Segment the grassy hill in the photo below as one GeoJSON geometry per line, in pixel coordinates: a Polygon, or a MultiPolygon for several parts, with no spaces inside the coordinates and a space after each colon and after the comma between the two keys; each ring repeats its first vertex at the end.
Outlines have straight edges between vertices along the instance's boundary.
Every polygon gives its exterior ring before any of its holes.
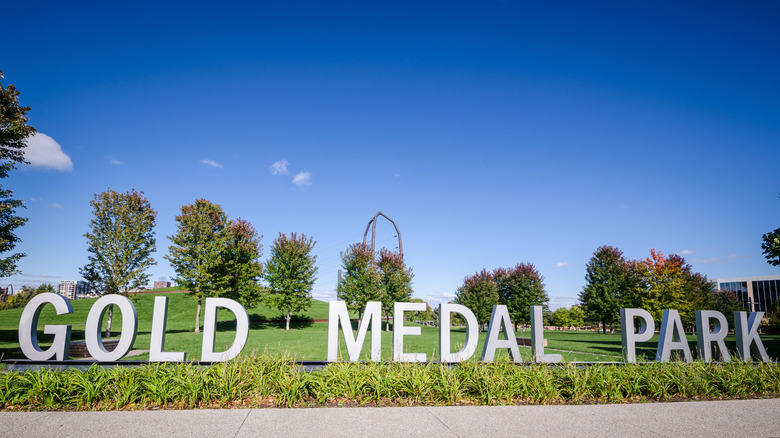
{"type": "MultiPolygon", "coordinates": [[[[308,310],[295,316],[291,331],[285,331],[281,313],[262,304],[247,310],[250,318],[250,332],[243,354],[257,352],[275,355],[288,354],[299,360],[325,360],[327,356],[327,322],[315,322],[328,319],[328,303],[314,300],[308,310]]],[[[188,360],[199,360],[201,351],[202,334],[193,332],[195,323],[196,299],[185,293],[168,292],[157,294],[138,294],[132,297],[138,316],[138,332],[133,350],[149,350],[154,296],[162,295],[169,298],[165,346],[167,351],[186,351],[188,360]]],[[[567,361],[620,361],[622,352],[620,334],[606,335],[589,332],[548,331],[544,334],[548,340],[548,352],[562,354],[567,361]]],[[[72,341],[83,341],[86,318],[95,298],[72,301],[74,313],[57,317],[49,305],[41,313],[38,337],[43,347],[51,338],[41,332],[44,324],[72,324],[72,341]]],[[[0,355],[3,359],[24,358],[18,343],[18,326],[22,308],[0,311],[0,355]]],[[[420,336],[405,336],[405,351],[426,353],[429,360],[438,358],[438,328],[422,326],[420,336]]],[[[235,325],[231,312],[219,311],[218,316],[217,350],[225,350],[233,340],[235,325]]],[[[771,357],[780,359],[780,335],[761,335],[771,357]]],[[[392,359],[392,332],[382,331],[382,360],[392,359]]],[[[638,345],[637,354],[653,360],[657,341],[657,335],[651,341],[638,345]]],[[[465,341],[465,332],[461,329],[454,329],[452,338],[453,348],[460,348],[465,341]]],[[[121,314],[115,310],[113,326],[117,335],[121,326],[121,314]]],[[[523,360],[529,360],[531,356],[530,348],[520,347],[523,360]]],[[[482,351],[485,333],[481,333],[476,355],[478,358],[482,351]]],[[[142,353],[125,359],[146,360],[149,354],[142,353]]],[[[692,352],[696,347],[696,337],[688,336],[692,352]]],[[[366,358],[369,350],[368,336],[362,352],[366,358]]],[[[727,340],[728,347],[734,349],[734,340],[732,335],[727,340]]],[[[342,358],[346,358],[345,344],[341,339],[342,358]]],[[[498,358],[506,357],[506,353],[500,350],[498,358]]],[[[527,333],[518,332],[516,336],[531,336],[527,333]]],[[[404,325],[414,325],[406,321],[404,325]]]]}

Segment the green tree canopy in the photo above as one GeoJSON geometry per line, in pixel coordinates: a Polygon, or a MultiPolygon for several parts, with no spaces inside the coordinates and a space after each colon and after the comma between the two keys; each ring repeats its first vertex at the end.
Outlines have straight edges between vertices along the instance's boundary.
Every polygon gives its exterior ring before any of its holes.
{"type": "MultiPolygon", "coordinates": [[[[27,139],[37,131],[27,124],[28,120],[26,113],[31,109],[20,105],[18,99],[19,93],[13,85],[4,86],[0,82],[0,179],[6,178],[11,170],[15,168],[15,164],[25,163],[24,154],[24,149],[27,145],[27,139]]],[[[0,255],[13,250],[20,241],[14,230],[26,223],[28,219],[20,217],[16,214],[16,209],[24,207],[22,200],[15,199],[11,190],[3,189],[0,185],[0,255]]],[[[17,262],[26,255],[22,253],[17,253],[4,257],[0,257],[0,278],[5,277],[18,273],[17,262]]],[[[0,71],[0,79],[3,79],[2,71],[0,71]]]]}
{"type": "Polygon", "coordinates": [[[626,303],[625,293],[631,288],[627,263],[621,251],[614,247],[605,245],[598,248],[590,259],[586,266],[586,284],[579,296],[583,311],[588,319],[602,323],[605,333],[607,324],[614,324],[619,318],[619,311],[626,303]]]}
{"type": "Polygon", "coordinates": [[[557,308],[552,314],[552,324],[558,327],[567,328],[572,326],[570,315],[570,311],[565,308],[557,308]]]}
{"type": "Polygon", "coordinates": [[[491,273],[484,269],[472,276],[467,276],[464,280],[463,285],[459,287],[456,293],[455,303],[463,305],[470,309],[474,314],[478,323],[482,326],[486,325],[489,321],[492,313],[493,306],[499,304],[499,291],[497,283],[495,282],[491,273]]]}
{"type": "MultiPolygon", "coordinates": [[[[20,105],[18,98],[20,94],[13,84],[5,87],[0,82],[0,160],[10,163],[25,163],[24,154],[24,149],[27,145],[27,139],[36,132],[35,128],[27,124],[28,120],[26,113],[31,109],[20,105]]],[[[4,78],[1,70],[0,72],[0,79],[4,78]]]]}
{"type": "Polygon", "coordinates": [[[657,320],[661,320],[664,309],[677,309],[684,325],[690,327],[694,326],[695,316],[695,310],[704,309],[711,307],[711,298],[713,287],[706,277],[692,271],[692,267],[681,256],[674,254],[667,257],[660,251],[651,248],[649,257],[642,261],[637,262],[635,272],[639,279],[638,283],[640,287],[634,289],[634,300],[638,302],[638,306],[648,311],[657,320]]]}
{"type": "Polygon", "coordinates": [[[195,332],[200,332],[200,317],[203,297],[218,294],[224,283],[222,276],[223,270],[222,260],[223,252],[227,245],[229,224],[227,216],[220,206],[204,199],[198,199],[192,204],[183,206],[180,214],[176,216],[177,232],[172,236],[168,236],[172,243],[169,247],[169,252],[165,257],[170,263],[177,275],[176,283],[186,288],[192,296],[197,297],[197,304],[195,332]]]}
{"type": "Polygon", "coordinates": [[[405,302],[418,303],[424,303],[426,306],[426,310],[422,311],[406,312],[407,319],[413,321],[431,321],[438,316],[424,300],[419,298],[410,298],[405,302]]]}
{"type": "Polygon", "coordinates": [[[372,301],[381,301],[382,293],[381,278],[374,266],[374,255],[369,245],[357,243],[348,247],[341,255],[343,274],[340,282],[337,287],[337,296],[339,300],[345,301],[348,309],[356,312],[361,316],[367,302],[372,301]]]}
{"type": "Polygon", "coordinates": [[[512,268],[498,268],[493,271],[492,276],[498,287],[499,299],[499,304],[507,305],[511,319],[515,325],[519,324],[526,325],[530,324],[530,306],[547,306],[549,299],[543,282],[543,278],[532,263],[521,263],[512,268]]]}
{"type": "Polygon", "coordinates": [[[261,287],[258,283],[263,273],[263,266],[259,259],[262,255],[262,245],[260,241],[263,237],[258,235],[251,223],[240,218],[235,221],[231,221],[226,229],[225,247],[221,251],[220,264],[220,285],[219,296],[232,299],[242,304],[246,308],[252,308],[261,301],[261,287]]]}
{"type": "Polygon", "coordinates": [[[383,310],[387,319],[386,330],[389,330],[389,316],[393,311],[393,303],[398,302],[409,302],[413,293],[411,285],[413,276],[412,270],[405,265],[403,256],[399,253],[393,252],[383,248],[380,252],[376,265],[379,275],[379,280],[381,292],[381,298],[383,310]]]}
{"type": "MultiPolygon", "coordinates": [[[[14,231],[29,220],[16,215],[16,209],[25,207],[22,200],[14,198],[13,191],[0,187],[0,254],[4,254],[14,249],[21,240],[14,231]]],[[[7,277],[18,273],[17,262],[26,255],[23,253],[14,253],[4,257],[0,257],[0,278],[7,277]]],[[[6,178],[13,165],[9,163],[2,163],[0,166],[0,179],[6,178]]]]}
{"type": "MultiPolygon", "coordinates": [[[[87,238],[88,263],[80,271],[87,282],[88,289],[103,294],[113,294],[123,292],[148,283],[149,274],[145,271],[157,262],[150,255],[157,249],[154,230],[157,213],[153,209],[143,193],[132,190],[126,193],[120,193],[110,189],[95,196],[91,202],[93,217],[89,225],[89,231],[83,236],[87,238]]],[[[113,306],[110,307],[105,337],[110,337],[113,306]]]]}
{"type": "Polygon", "coordinates": [[[569,310],[569,315],[570,323],[572,327],[583,327],[585,320],[585,314],[580,305],[573,305],[569,310]]]}
{"type": "Polygon", "coordinates": [[[736,295],[735,291],[727,290],[714,290],[712,296],[711,305],[711,309],[721,313],[730,319],[734,312],[739,311],[745,311],[744,307],[736,295]]]}
{"type": "Polygon", "coordinates": [[[763,241],[762,245],[763,253],[766,258],[768,263],[774,266],[780,266],[780,227],[762,236],[763,241]]]}
{"type": "Polygon", "coordinates": [[[643,260],[626,260],[620,250],[607,246],[601,246],[594,254],[587,266],[586,285],[580,295],[580,300],[587,319],[605,324],[613,324],[619,319],[619,309],[625,307],[637,307],[647,310],[656,320],[660,320],[664,309],[677,309],[684,325],[692,328],[695,323],[695,310],[711,308],[714,286],[705,276],[694,272],[684,258],[676,254],[666,256],[661,252],[654,249],[650,249],[650,257],[643,260]]]}
{"type": "Polygon", "coordinates": [[[265,278],[272,290],[268,300],[269,304],[282,312],[286,320],[286,330],[290,330],[290,321],[293,313],[307,309],[311,304],[311,290],[316,278],[316,256],[311,253],[315,243],[311,238],[307,238],[304,234],[298,235],[293,232],[289,238],[284,234],[280,233],[273,243],[271,250],[271,257],[267,260],[265,278]]]}

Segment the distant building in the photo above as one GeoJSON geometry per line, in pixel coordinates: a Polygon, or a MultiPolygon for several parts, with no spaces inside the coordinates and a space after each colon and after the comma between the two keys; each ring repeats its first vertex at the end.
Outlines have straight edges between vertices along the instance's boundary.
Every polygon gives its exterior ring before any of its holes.
{"type": "Polygon", "coordinates": [[[83,298],[86,296],[86,283],[82,281],[64,280],[58,284],[57,293],[64,296],[69,299],[72,300],[83,298]]]}
{"type": "Polygon", "coordinates": [[[721,290],[730,290],[735,292],[738,298],[749,312],[760,311],[767,312],[773,303],[779,299],[780,293],[780,275],[773,276],[764,276],[744,277],[716,279],[717,288],[721,290]]]}
{"type": "Polygon", "coordinates": [[[158,289],[171,287],[171,282],[165,281],[155,281],[153,284],[153,289],[158,289]]]}

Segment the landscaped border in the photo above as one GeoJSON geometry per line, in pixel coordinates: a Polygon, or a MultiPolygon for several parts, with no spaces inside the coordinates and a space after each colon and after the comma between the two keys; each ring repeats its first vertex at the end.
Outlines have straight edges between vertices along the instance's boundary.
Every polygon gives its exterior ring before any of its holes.
{"type": "Polygon", "coordinates": [[[453,366],[437,363],[331,363],[318,371],[308,372],[299,364],[289,359],[254,356],[204,366],[189,362],[177,363],[143,364],[133,368],[93,366],[84,371],[74,370],[61,371],[46,369],[27,372],[0,372],[0,407],[6,410],[95,410],[291,407],[353,405],[383,406],[596,403],[615,403],[693,399],[720,399],[780,396],[780,365],[776,362],[754,364],[739,362],[716,364],[700,362],[684,363],[617,364],[582,366],[575,364],[530,364],[521,366],[508,362],[484,363],[469,361],[453,366]]]}

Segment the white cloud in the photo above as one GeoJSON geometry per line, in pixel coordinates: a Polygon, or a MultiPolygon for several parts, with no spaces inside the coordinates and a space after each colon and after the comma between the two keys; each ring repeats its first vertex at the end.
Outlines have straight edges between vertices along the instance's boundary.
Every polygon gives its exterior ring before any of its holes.
{"type": "Polygon", "coordinates": [[[321,301],[328,302],[337,299],[336,291],[318,290],[320,291],[312,291],[312,298],[321,301]]]}
{"type": "Polygon", "coordinates": [[[444,303],[452,302],[455,298],[455,294],[451,293],[443,292],[437,292],[433,293],[429,293],[421,298],[432,308],[436,308],[439,304],[444,303]]]}
{"type": "Polygon", "coordinates": [[[286,175],[289,173],[287,167],[290,164],[287,160],[283,159],[276,162],[267,167],[271,170],[272,175],[286,175]]]}
{"type": "Polygon", "coordinates": [[[20,278],[38,280],[54,279],[61,278],[60,276],[51,275],[47,274],[20,274],[20,278]]]}
{"type": "Polygon", "coordinates": [[[694,263],[702,264],[717,263],[723,263],[723,259],[716,257],[712,257],[714,258],[704,259],[696,259],[690,260],[694,263]]]}
{"type": "Polygon", "coordinates": [[[35,202],[42,201],[43,199],[44,198],[32,197],[31,196],[30,201],[35,202]]]}
{"type": "Polygon", "coordinates": [[[109,156],[105,158],[107,158],[110,164],[115,165],[122,165],[125,164],[121,161],[110,156],[109,156]]]}
{"type": "Polygon", "coordinates": [[[221,169],[225,166],[213,160],[208,159],[204,159],[199,162],[208,167],[221,169]]]}
{"type": "Polygon", "coordinates": [[[550,310],[555,310],[559,308],[569,308],[574,305],[580,304],[579,297],[575,296],[551,296],[549,303],[550,310]]]}
{"type": "Polygon", "coordinates": [[[311,176],[309,172],[298,172],[293,179],[292,183],[298,186],[299,187],[307,186],[311,185],[311,176]]]}
{"type": "Polygon", "coordinates": [[[562,268],[571,266],[572,265],[568,262],[558,262],[560,263],[556,263],[555,268],[562,268]]]}
{"type": "Polygon", "coordinates": [[[64,207],[60,204],[56,202],[53,203],[49,205],[52,207],[58,209],[63,209],[64,207]]]}
{"type": "Polygon", "coordinates": [[[729,258],[736,259],[743,259],[750,258],[750,256],[748,255],[739,255],[735,253],[731,253],[733,254],[730,254],[729,258]]]}
{"type": "Polygon", "coordinates": [[[71,158],[64,153],[60,145],[53,138],[41,133],[37,133],[27,139],[27,145],[24,149],[25,160],[29,162],[31,167],[38,168],[48,168],[60,171],[70,171],[74,168],[71,158]]]}
{"type": "Polygon", "coordinates": [[[699,251],[697,250],[693,250],[685,249],[678,254],[683,255],[691,255],[699,251]]]}
{"type": "Polygon", "coordinates": [[[393,177],[398,178],[402,176],[398,173],[397,173],[393,175],[395,176],[393,177]]]}

